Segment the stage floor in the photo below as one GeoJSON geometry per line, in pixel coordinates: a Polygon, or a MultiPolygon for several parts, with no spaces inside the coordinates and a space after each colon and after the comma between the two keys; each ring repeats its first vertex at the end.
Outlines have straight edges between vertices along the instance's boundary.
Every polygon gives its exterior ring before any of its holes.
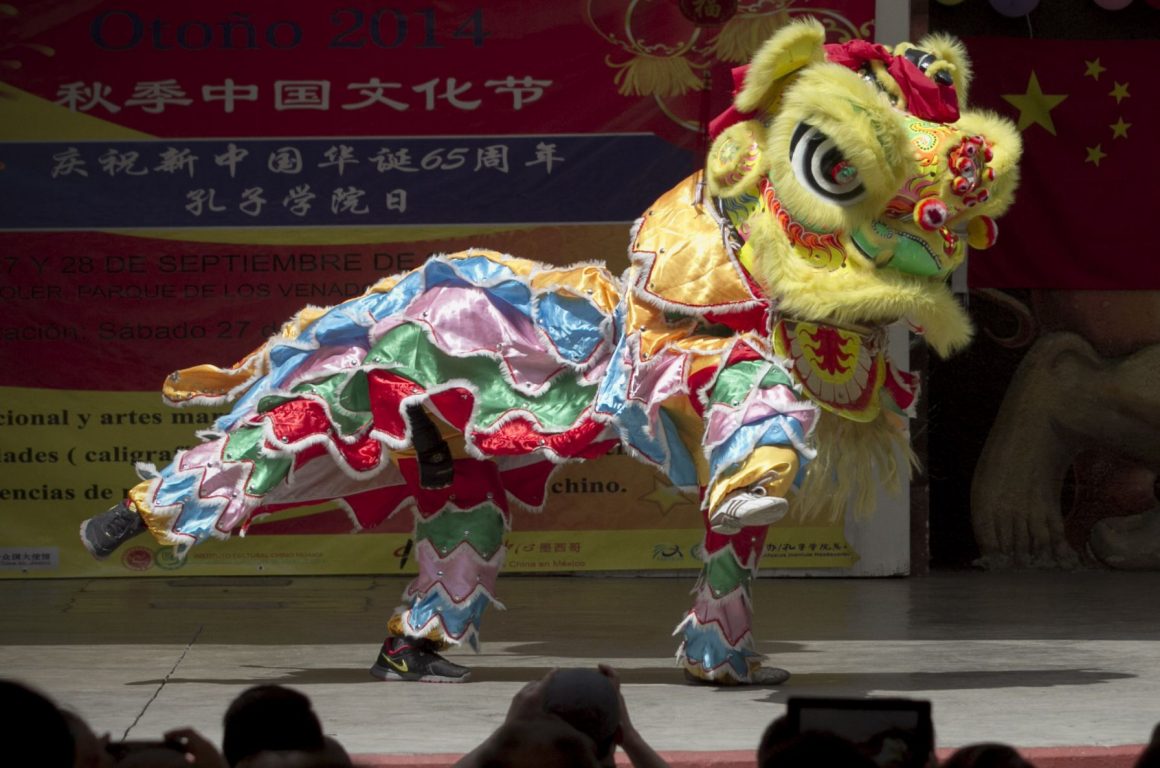
{"type": "Polygon", "coordinates": [[[757,648],[794,675],[783,687],[730,689],[686,685],[673,660],[676,643],[670,634],[688,604],[691,578],[501,577],[499,597],[509,608],[485,615],[483,653],[453,652],[456,660],[474,667],[473,682],[461,685],[382,683],[368,676],[389,614],[406,584],[403,578],[353,577],[1,581],[4,619],[0,627],[1,674],[33,684],[114,737],[155,738],[168,728],[191,725],[220,743],[222,713],[230,700],[245,687],[265,682],[293,686],[311,697],[326,729],[355,756],[401,756],[463,753],[476,745],[500,722],[514,692],[553,667],[589,667],[607,661],[620,671],[631,716],[644,737],[658,750],[751,755],[763,729],[794,695],[911,697],[931,700],[940,748],[993,739],[1025,748],[1140,745],[1160,718],[1160,574],[1092,572],[950,573],[900,579],[761,579],[755,588],[757,648]]]}

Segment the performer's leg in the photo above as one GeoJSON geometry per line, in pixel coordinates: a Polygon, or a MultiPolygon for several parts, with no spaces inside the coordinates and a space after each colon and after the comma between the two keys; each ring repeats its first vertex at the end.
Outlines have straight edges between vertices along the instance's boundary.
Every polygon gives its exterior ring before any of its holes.
{"type": "Polygon", "coordinates": [[[445,439],[432,419],[420,405],[414,404],[406,407],[407,416],[411,426],[412,443],[419,466],[420,485],[424,488],[431,489],[443,488],[452,484],[454,471],[452,453],[445,439]]]}
{"type": "Polygon", "coordinates": [[[767,527],[744,528],[738,534],[724,535],[708,531],[704,541],[704,564],[694,592],[694,604],[676,631],[682,638],[677,660],[691,680],[727,684],[746,684],[755,682],[754,673],[760,668],[760,655],[753,651],[751,585],[764,544],[767,527]]]}
{"type": "Polygon", "coordinates": [[[98,560],[108,557],[117,547],[147,529],[161,545],[174,546],[181,557],[192,546],[211,538],[227,539],[235,530],[244,530],[271,492],[282,486],[295,457],[286,447],[267,442],[262,425],[247,425],[178,453],[171,463],[159,471],[151,466],[138,465],[138,470],[145,479],[129,490],[126,499],[109,510],[83,522],[80,531],[82,543],[98,560]]]}
{"type": "Polygon", "coordinates": [[[705,513],[706,535],[703,546],[703,567],[695,589],[694,605],[675,631],[683,636],[677,659],[691,680],[724,684],[781,683],[790,676],[784,670],[761,667],[759,654],[753,651],[751,583],[757,571],[769,525],[785,514],[784,497],[792,484],[798,467],[797,455],[789,448],[769,446],[757,449],[746,463],[710,489],[705,513]],[[737,503],[735,512],[724,516],[720,513],[732,500],[737,503]]]}
{"type": "Polygon", "coordinates": [[[708,489],[705,507],[708,529],[718,533],[733,534],[746,527],[767,526],[783,518],[788,512],[787,494],[800,466],[796,452],[792,449],[780,446],[763,446],[755,449],[744,464],[728,475],[719,479],[708,489]]]}
{"type": "MultiPolygon", "coordinates": [[[[405,604],[396,609],[388,624],[388,636],[370,673],[379,679],[442,682],[462,682],[470,675],[467,668],[444,659],[437,652],[453,645],[467,644],[478,651],[478,635],[484,610],[491,603],[499,604],[494,595],[497,576],[506,552],[504,538],[509,526],[508,508],[496,466],[491,462],[468,459],[456,459],[453,486],[443,491],[421,490],[416,494],[417,508],[413,554],[420,572],[404,591],[405,604]]],[[[413,473],[408,463],[400,463],[405,475],[413,473]]]]}

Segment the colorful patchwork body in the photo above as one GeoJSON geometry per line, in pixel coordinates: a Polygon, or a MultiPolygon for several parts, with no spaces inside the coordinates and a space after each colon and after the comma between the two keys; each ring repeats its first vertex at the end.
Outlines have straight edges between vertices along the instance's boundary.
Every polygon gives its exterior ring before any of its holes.
{"type": "MultiPolygon", "coordinates": [[[[474,645],[503,558],[510,503],[538,509],[555,466],[601,455],[617,445],[664,472],[674,485],[700,495],[706,520],[738,493],[790,498],[795,519],[868,513],[878,483],[907,476],[906,441],[900,418],[915,396],[913,380],[889,362],[885,326],[907,320],[941,354],[968,343],[971,325],[944,283],[965,256],[965,241],[982,248],[994,240],[994,218],[1011,202],[1020,143],[1014,127],[992,116],[959,112],[969,70],[958,43],[938,37],[925,42],[935,55],[904,45],[893,51],[861,41],[825,47],[820,24],[791,23],[763,46],[748,69],[738,72],[735,106],[718,120],[706,169],[662,195],[632,231],[629,269],[619,280],[596,263],[557,268],[482,249],[433,258],[412,273],[385,278],[362,295],[330,309],[304,309],[264,346],[230,369],[202,366],[178,372],[164,386],[173,404],[234,405],[205,441],[132,490],[130,499],[157,538],[180,549],[245,528],[255,515],[318,500],[336,500],[350,511],[355,529],[371,527],[406,506],[416,514],[415,556],[420,570],[390,624],[391,633],[474,645]],[[434,490],[423,478],[427,453],[417,434],[437,424],[454,469],[450,486],[434,490]]],[[[751,588],[768,526],[754,525],[729,534],[709,532],[693,607],[681,623],[679,662],[695,678],[749,683],[758,665],[751,632],[751,588]]]]}

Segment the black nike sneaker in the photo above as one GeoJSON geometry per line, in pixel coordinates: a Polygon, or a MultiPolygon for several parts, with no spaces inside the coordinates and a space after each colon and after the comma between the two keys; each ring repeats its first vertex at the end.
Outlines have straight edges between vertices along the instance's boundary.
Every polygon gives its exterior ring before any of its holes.
{"type": "Polygon", "coordinates": [[[80,537],[83,545],[98,560],[105,559],[115,551],[121,544],[147,530],[147,526],[141,516],[123,501],[110,509],[83,522],[80,528],[80,537]]]}
{"type": "Polygon", "coordinates": [[[405,637],[388,637],[384,643],[378,657],[370,670],[372,676],[385,681],[403,681],[445,683],[455,683],[466,682],[470,677],[470,669],[449,661],[437,653],[438,645],[430,639],[405,637]]]}

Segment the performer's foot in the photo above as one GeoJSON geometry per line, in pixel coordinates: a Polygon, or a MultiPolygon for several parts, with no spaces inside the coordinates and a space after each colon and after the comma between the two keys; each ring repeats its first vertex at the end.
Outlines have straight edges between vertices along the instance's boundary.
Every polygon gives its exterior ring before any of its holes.
{"type": "Polygon", "coordinates": [[[98,560],[105,559],[126,541],[146,531],[147,526],[139,514],[123,501],[114,507],[83,522],[80,528],[80,537],[83,545],[98,560]]]}
{"type": "Polygon", "coordinates": [[[761,685],[772,686],[779,685],[787,681],[791,676],[790,672],[784,669],[775,667],[765,667],[763,666],[751,671],[749,684],[754,685],[761,685]]]}
{"type": "Polygon", "coordinates": [[[744,527],[769,525],[783,518],[788,510],[788,501],[781,497],[768,495],[763,484],[759,481],[751,486],[732,492],[723,499],[709,517],[709,528],[714,532],[727,535],[737,534],[744,527]]]}
{"type": "Polygon", "coordinates": [[[449,661],[436,652],[438,645],[433,641],[422,638],[410,638],[388,637],[384,643],[377,659],[370,671],[372,676],[385,681],[401,681],[455,683],[466,682],[471,676],[468,668],[449,661]]]}
{"type": "Polygon", "coordinates": [[[750,685],[773,686],[779,685],[787,681],[791,675],[787,670],[775,667],[767,667],[761,666],[750,671],[750,679],[746,681],[741,681],[734,678],[713,679],[701,677],[686,668],[684,670],[684,677],[687,683],[698,685],[721,686],[741,686],[750,685]]]}

